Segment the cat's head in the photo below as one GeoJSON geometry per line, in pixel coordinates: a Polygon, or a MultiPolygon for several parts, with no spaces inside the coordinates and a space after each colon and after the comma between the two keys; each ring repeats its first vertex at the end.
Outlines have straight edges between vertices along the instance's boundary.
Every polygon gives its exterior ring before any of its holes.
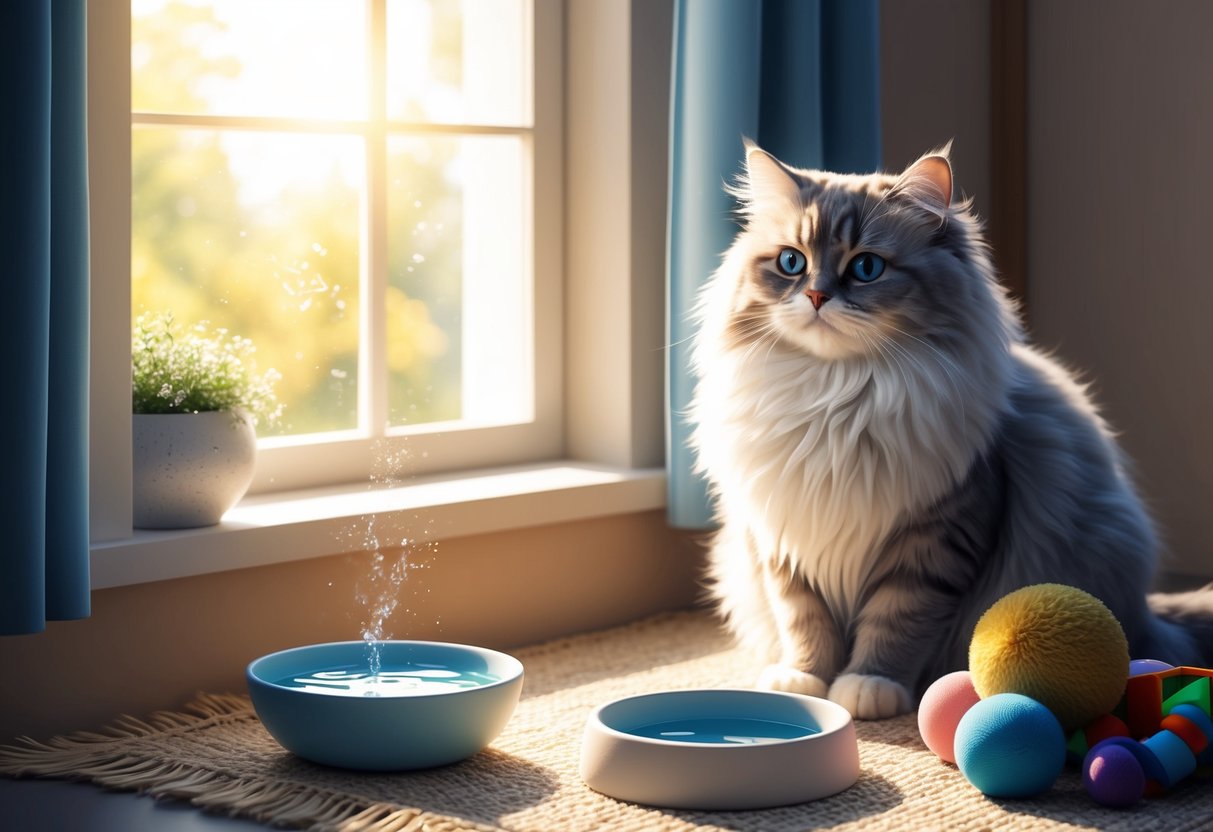
{"type": "Polygon", "coordinates": [[[992,326],[1006,329],[1007,301],[995,281],[980,227],[967,202],[954,202],[949,147],[925,155],[900,174],[845,175],[791,168],[756,146],[747,145],[746,172],[734,192],[740,202],[744,224],[723,269],[732,269],[726,337],[743,347],[774,338],[823,359],[896,354],[912,343],[992,326]]]}

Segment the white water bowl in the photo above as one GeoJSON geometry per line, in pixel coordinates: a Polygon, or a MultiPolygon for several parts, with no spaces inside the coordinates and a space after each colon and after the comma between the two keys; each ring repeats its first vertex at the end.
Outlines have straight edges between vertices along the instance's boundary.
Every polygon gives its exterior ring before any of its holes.
{"type": "Polygon", "coordinates": [[[791,693],[730,689],[669,691],[621,699],[597,708],[588,718],[583,737],[580,774],[590,788],[620,800],[661,807],[709,810],[757,809],[810,801],[833,795],[851,786],[859,776],[858,746],[852,718],[844,708],[828,700],[791,693]]]}

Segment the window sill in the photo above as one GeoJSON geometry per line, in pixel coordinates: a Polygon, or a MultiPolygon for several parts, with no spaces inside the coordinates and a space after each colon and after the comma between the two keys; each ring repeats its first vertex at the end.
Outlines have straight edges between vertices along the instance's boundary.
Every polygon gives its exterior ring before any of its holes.
{"type": "Polygon", "coordinates": [[[218,526],[184,530],[135,531],[130,538],[91,545],[92,588],[102,589],[327,556],[371,548],[372,529],[383,547],[398,546],[403,539],[439,540],[660,508],[665,505],[665,475],[662,469],[623,469],[560,461],[537,465],[487,470],[412,480],[406,484],[388,486],[365,484],[250,496],[232,509],[218,526]]]}

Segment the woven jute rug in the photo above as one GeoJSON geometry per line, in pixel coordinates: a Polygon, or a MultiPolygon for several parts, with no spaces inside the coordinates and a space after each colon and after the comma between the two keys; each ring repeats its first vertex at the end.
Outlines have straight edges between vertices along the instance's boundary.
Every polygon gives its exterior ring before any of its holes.
{"type": "Polygon", "coordinates": [[[913,715],[880,722],[857,724],[862,772],[859,782],[841,794],[816,802],[762,811],[706,812],[662,810],[619,802],[589,790],[578,777],[580,735],[590,710],[621,696],[669,689],[746,686],[758,671],[754,660],[732,646],[711,617],[687,612],[515,652],[527,668],[523,698],[508,727],[491,748],[462,763],[428,771],[387,775],[351,773],[310,764],[287,753],[265,732],[244,695],[201,695],[177,713],[162,712],[145,719],[122,718],[104,730],[0,748],[0,774],[80,779],[116,789],[141,791],[159,798],[187,800],[206,810],[247,817],[282,827],[349,832],[384,832],[506,829],[551,832],[606,830],[677,832],[681,830],[1017,830],[1090,829],[1117,830],[1213,830],[1213,782],[1191,782],[1124,812],[1102,808],[1088,798],[1075,771],[1067,771],[1049,793],[1031,800],[991,800],[970,787],[955,768],[938,760],[921,745],[913,715]]]}

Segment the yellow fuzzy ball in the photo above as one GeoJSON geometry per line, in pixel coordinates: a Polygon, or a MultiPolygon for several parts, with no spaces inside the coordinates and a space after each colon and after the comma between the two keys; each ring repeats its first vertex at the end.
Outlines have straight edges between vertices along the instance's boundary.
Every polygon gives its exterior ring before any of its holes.
{"type": "Polygon", "coordinates": [[[1022,588],[1003,597],[986,611],[975,627],[969,651],[969,669],[976,692],[983,698],[1000,693],[1018,693],[1036,700],[1053,712],[1067,733],[1114,709],[1123,695],[1128,677],[1129,655],[1127,641],[1119,622],[1099,599],[1077,588],[1058,584],[1040,584],[1022,588]]]}

